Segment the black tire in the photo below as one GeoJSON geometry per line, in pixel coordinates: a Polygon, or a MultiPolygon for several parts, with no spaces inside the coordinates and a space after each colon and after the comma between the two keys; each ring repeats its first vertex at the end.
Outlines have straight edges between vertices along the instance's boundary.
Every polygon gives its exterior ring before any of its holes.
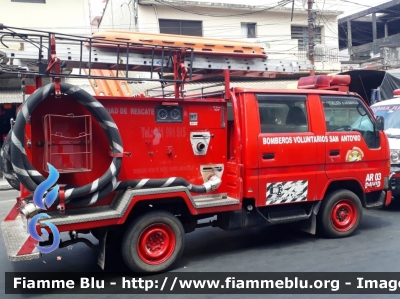
{"type": "Polygon", "coordinates": [[[125,263],[132,271],[137,272],[155,273],[167,271],[180,257],[183,251],[185,240],[184,238],[185,234],[184,229],[180,221],[172,213],[164,211],[151,211],[135,219],[127,228],[122,240],[122,256],[125,263]],[[146,245],[150,245],[149,242],[152,242],[152,238],[156,238],[152,245],[154,250],[160,252],[167,252],[166,256],[158,257],[153,260],[147,256],[152,254],[144,244],[147,241],[146,245]]]}
{"type": "Polygon", "coordinates": [[[325,236],[331,238],[343,238],[352,235],[358,228],[363,215],[363,208],[360,200],[356,194],[348,190],[337,190],[327,195],[321,204],[320,210],[318,214],[318,230],[325,236]]]}

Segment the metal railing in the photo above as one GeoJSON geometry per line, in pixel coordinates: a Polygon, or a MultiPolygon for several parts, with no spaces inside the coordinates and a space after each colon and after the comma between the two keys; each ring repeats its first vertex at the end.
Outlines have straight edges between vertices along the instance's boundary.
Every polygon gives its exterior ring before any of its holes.
{"type": "MultiPolygon", "coordinates": [[[[314,61],[317,62],[339,62],[339,53],[338,49],[317,48],[315,48],[314,51],[314,61]]],[[[308,51],[306,50],[299,50],[297,54],[297,58],[300,60],[304,60],[308,59],[308,51]]]]}
{"type": "MultiPolygon", "coordinates": [[[[77,36],[44,31],[5,26],[0,23],[0,43],[4,48],[0,53],[0,62],[3,61],[0,72],[12,74],[20,74],[30,76],[39,76],[99,79],[137,81],[136,77],[128,76],[133,71],[144,71],[149,73],[150,77],[145,81],[159,81],[164,75],[173,73],[176,67],[174,59],[176,55],[180,60],[184,55],[189,62],[187,69],[189,80],[192,76],[193,48],[169,46],[139,44],[121,41],[108,41],[101,38],[77,36]],[[116,71],[117,76],[94,76],[91,71],[95,69],[112,69],[116,71]],[[60,72],[53,68],[49,71],[55,55],[61,62],[60,72]],[[18,43],[23,45],[24,50],[9,50],[8,44],[18,43]],[[23,66],[3,63],[14,59],[19,59],[25,62],[23,66]],[[79,74],[73,74],[68,69],[76,69],[79,74]],[[132,53],[141,59],[132,60],[132,53]],[[120,71],[124,72],[125,76],[119,76],[120,71]],[[11,51],[10,56],[4,55],[11,51]]],[[[166,82],[181,82],[183,79],[162,79],[166,82]]]]}

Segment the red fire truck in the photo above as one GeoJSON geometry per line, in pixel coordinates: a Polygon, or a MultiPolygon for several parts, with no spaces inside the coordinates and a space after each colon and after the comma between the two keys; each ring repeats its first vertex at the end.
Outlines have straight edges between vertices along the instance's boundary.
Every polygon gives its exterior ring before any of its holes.
{"type": "Polygon", "coordinates": [[[106,244],[119,242],[124,262],[135,272],[165,272],[178,260],[184,248],[186,234],[200,227],[211,226],[227,230],[297,222],[297,227],[313,234],[318,232],[333,238],[350,236],[359,226],[364,209],[378,209],[391,202],[390,177],[390,152],[382,117],[376,118],[360,96],[348,91],[349,76],[315,76],[300,78],[297,90],[230,88],[230,76],[272,77],[279,73],[293,73],[310,69],[309,62],[277,61],[268,59],[262,48],[254,44],[186,37],[182,39],[166,35],[149,35],[145,37],[133,32],[108,31],[88,38],[1,26],[2,41],[19,39],[26,44],[22,50],[4,49],[2,72],[35,78],[35,90],[21,106],[13,127],[2,149],[3,169],[9,180],[20,192],[15,204],[0,226],[10,261],[37,259],[42,255],[35,245],[46,246],[54,243],[54,232],[48,224],[52,224],[61,232],[69,232],[70,240],[60,241],[59,248],[81,241],[91,245],[83,235],[92,233],[99,241],[99,266],[104,267],[106,244]],[[162,82],[161,94],[154,96],[118,96],[107,93],[95,97],[78,87],[64,82],[67,77],[85,78],[95,82],[138,81],[132,72],[149,72],[148,81],[162,82]],[[185,83],[217,75],[225,76],[222,90],[188,95],[185,83]],[[34,194],[48,179],[50,166],[57,170],[60,179],[49,187],[47,195],[56,190],[57,196],[53,206],[35,205],[34,194]],[[44,211],[50,218],[40,219],[35,226],[38,234],[45,228],[49,234],[49,240],[39,242],[26,231],[27,221],[44,211]],[[53,82],[42,86],[42,77],[50,77],[53,82]],[[174,87],[172,95],[164,91],[169,84],[174,87]],[[158,73],[161,78],[153,79],[153,73],[158,73]],[[213,217],[211,222],[200,221],[213,217]]]}

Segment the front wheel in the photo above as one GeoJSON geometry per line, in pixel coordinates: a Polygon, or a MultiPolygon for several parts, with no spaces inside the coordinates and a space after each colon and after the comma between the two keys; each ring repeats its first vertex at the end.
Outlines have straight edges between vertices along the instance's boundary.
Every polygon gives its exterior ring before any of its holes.
{"type": "Polygon", "coordinates": [[[362,205],[360,200],[356,194],[348,190],[338,190],[328,195],[322,202],[321,207],[321,211],[318,213],[319,227],[321,231],[325,236],[333,238],[343,238],[352,235],[359,225],[363,214],[362,205]]]}
{"type": "Polygon", "coordinates": [[[184,229],[180,221],[172,213],[164,211],[152,211],[141,216],[133,221],[127,229],[122,241],[122,255],[125,262],[132,271],[152,273],[162,272],[167,270],[178,260],[182,253],[184,248],[184,229]]]}

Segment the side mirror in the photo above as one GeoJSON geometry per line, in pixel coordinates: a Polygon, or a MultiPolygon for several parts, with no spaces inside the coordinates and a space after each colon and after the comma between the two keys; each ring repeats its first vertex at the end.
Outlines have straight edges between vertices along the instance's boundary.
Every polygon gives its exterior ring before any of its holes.
{"type": "Polygon", "coordinates": [[[383,131],[384,129],[384,118],[381,116],[377,116],[376,119],[376,130],[379,131],[383,131]]]}

